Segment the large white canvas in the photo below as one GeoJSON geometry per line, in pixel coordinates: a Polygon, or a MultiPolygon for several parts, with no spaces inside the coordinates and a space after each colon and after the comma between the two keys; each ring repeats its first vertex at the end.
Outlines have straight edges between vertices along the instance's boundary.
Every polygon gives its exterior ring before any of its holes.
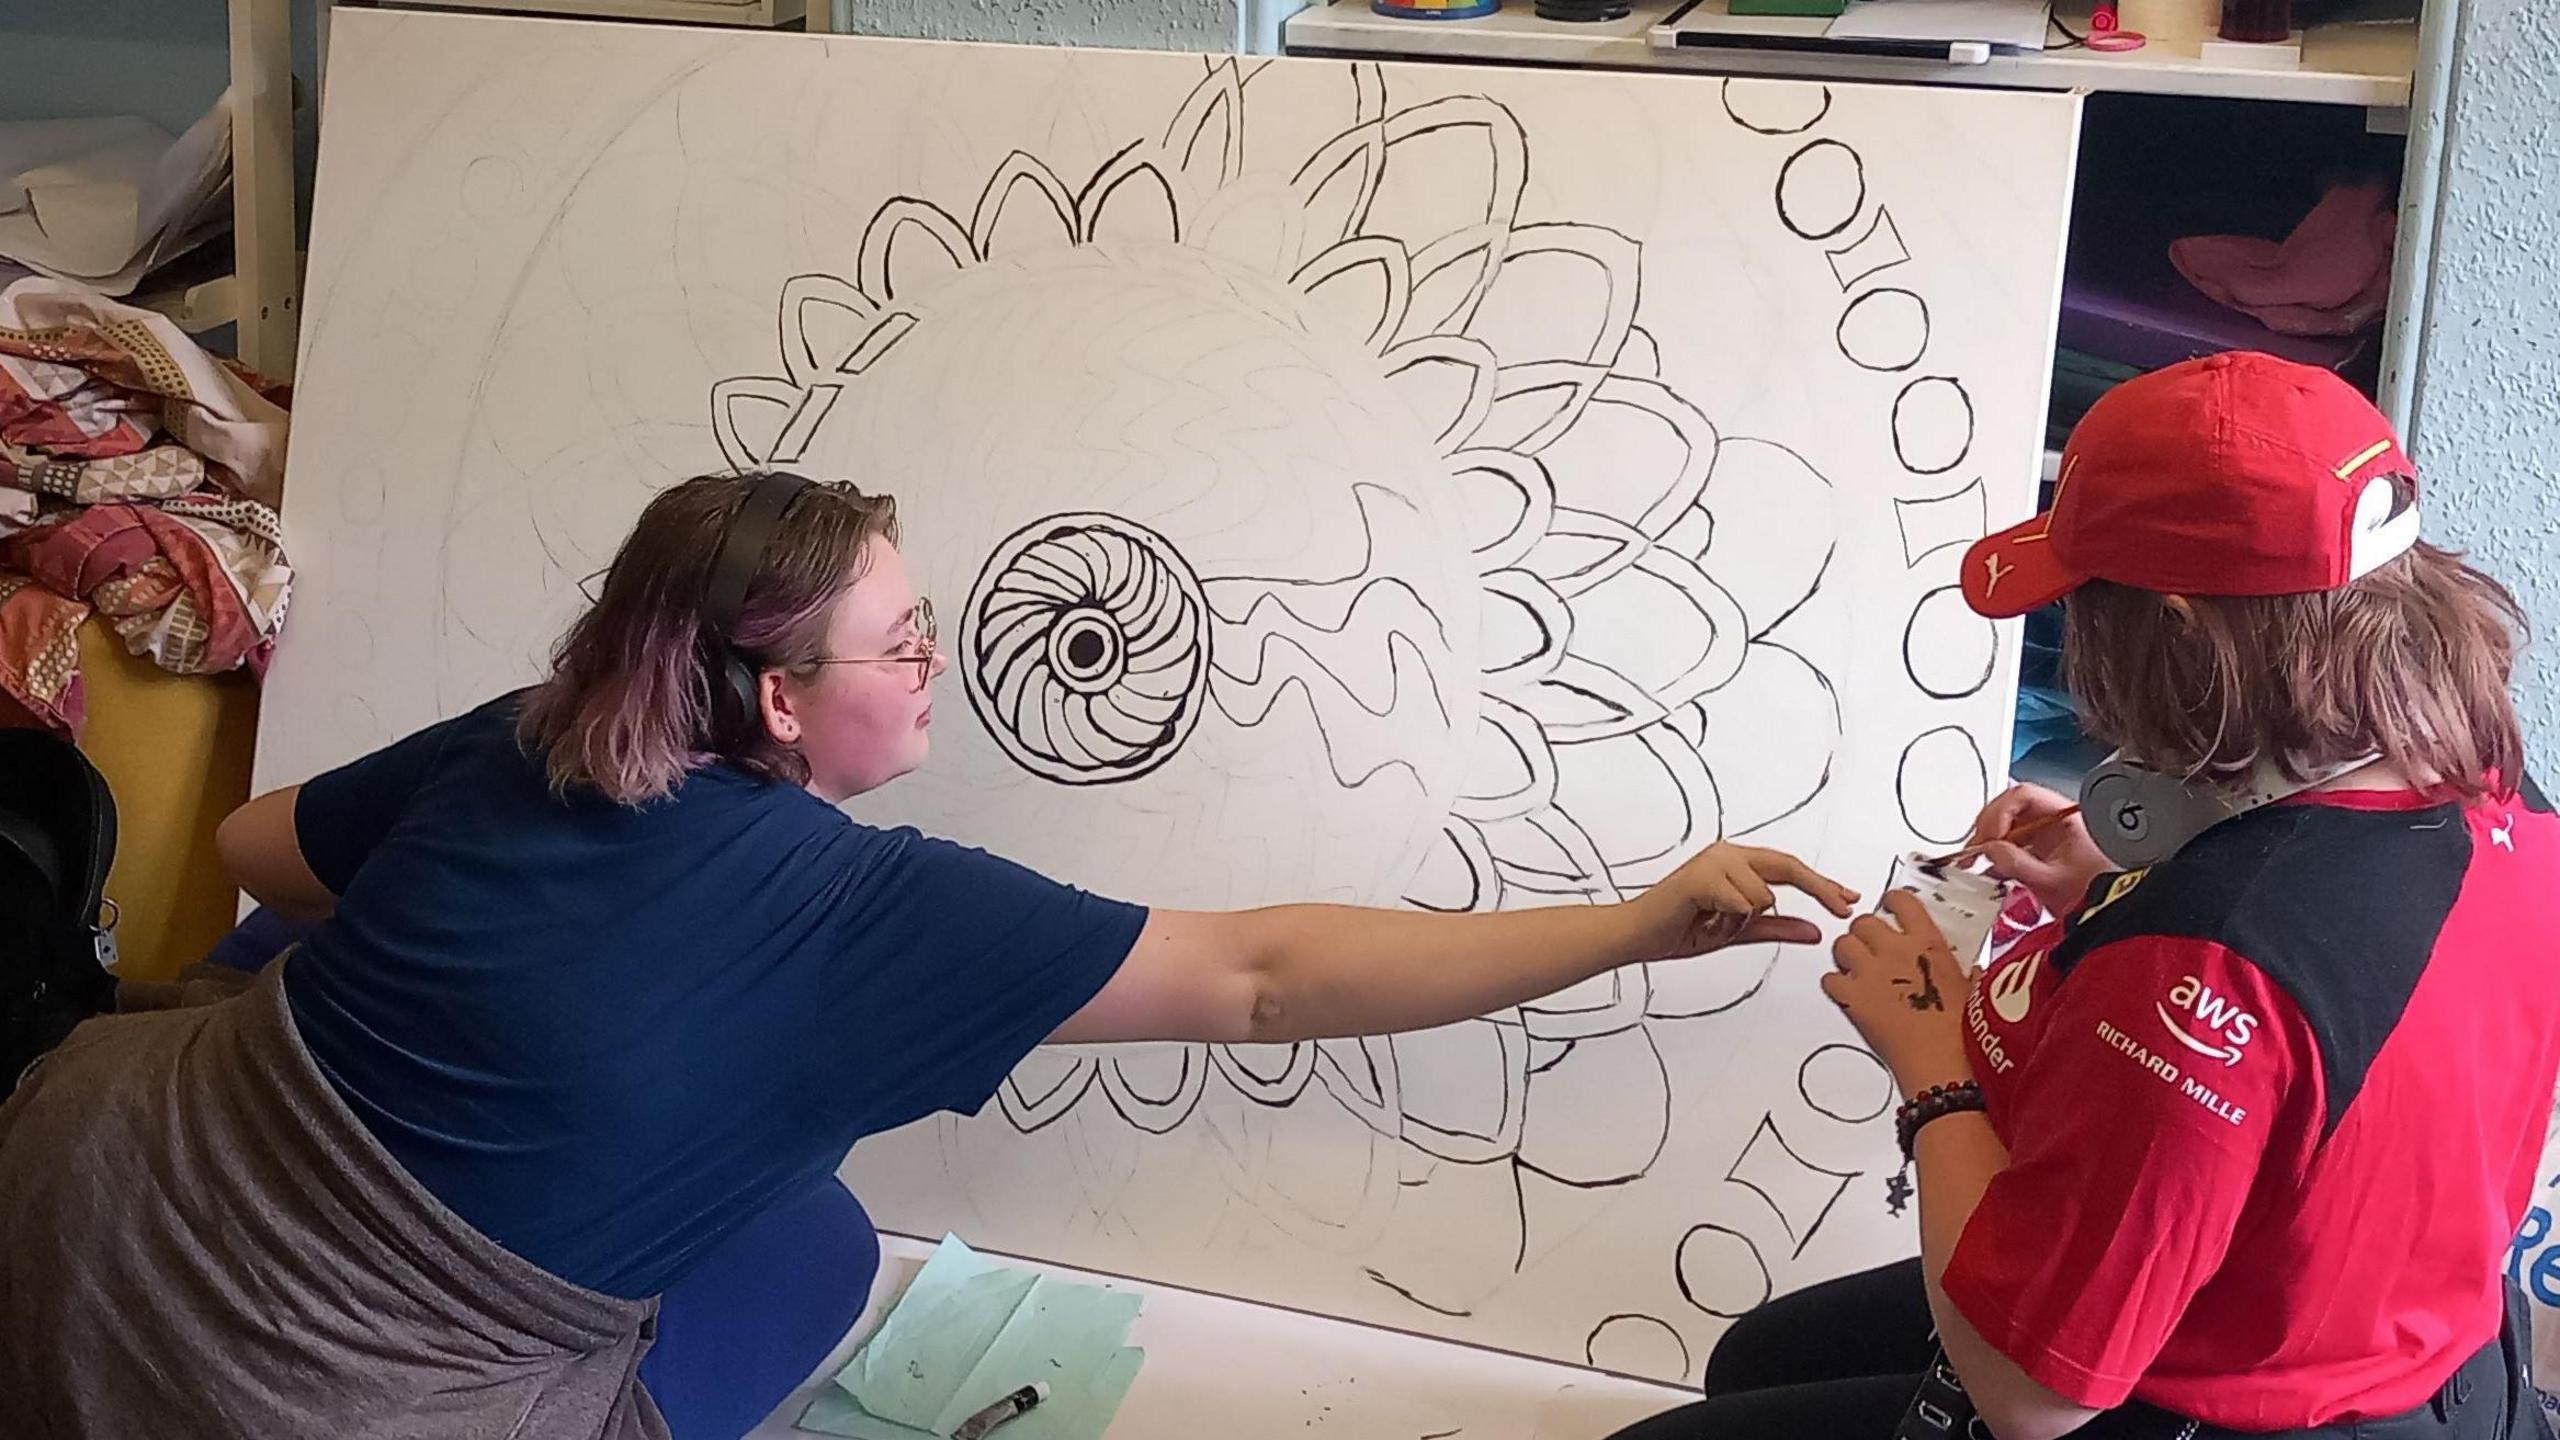
{"type": "MultiPolygon", "coordinates": [[[[982,844],[1098,890],[1168,907],[1321,899],[1450,908],[1596,903],[1641,886],[1719,835],[1796,849],[1869,891],[1898,850],[1957,839],[2004,760],[2014,637],[1969,616],[1953,592],[1963,542],[2027,508],[2036,467],[2078,111],[2069,97],[749,35],[352,10],[332,55],[287,520],[302,585],[263,709],[260,778],[285,784],[527,680],[649,494],[688,473],[768,461],[896,492],[912,566],[953,647],[928,769],[848,808],[982,844]]],[[[885,1226],[1670,1379],[1692,1377],[1725,1320],[1773,1293],[1911,1249],[1880,1070],[1814,988],[1824,957],[1759,950],[1643,969],[1443,1032],[1383,1042],[1043,1053],[986,1110],[865,1143],[846,1172],[885,1226]]]]}

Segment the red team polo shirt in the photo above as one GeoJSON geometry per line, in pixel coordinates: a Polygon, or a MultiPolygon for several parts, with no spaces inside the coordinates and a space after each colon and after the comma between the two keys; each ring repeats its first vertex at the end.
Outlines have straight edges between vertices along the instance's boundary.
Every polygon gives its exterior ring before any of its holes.
{"type": "Polygon", "coordinates": [[[2530,786],[2518,799],[2470,806],[2411,793],[2340,793],[2270,808],[2214,828],[2158,867],[2099,879],[2080,914],[2010,945],[1979,977],[1963,1016],[1990,1120],[2011,1154],[1964,1231],[1942,1284],[1980,1334],[2038,1381],[2078,1403],[2107,1409],[2131,1397],[2218,1426],[2261,1432],[2395,1413],[2421,1404],[2501,1326],[2501,1263],[2528,1201],[2560,1060],[2560,823],[2530,786]]]}

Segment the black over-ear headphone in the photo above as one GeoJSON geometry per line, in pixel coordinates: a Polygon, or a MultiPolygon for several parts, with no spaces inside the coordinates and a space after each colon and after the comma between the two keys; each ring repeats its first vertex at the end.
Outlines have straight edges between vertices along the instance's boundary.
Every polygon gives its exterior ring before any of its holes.
{"type": "Polygon", "coordinates": [[[712,695],[715,711],[722,708],[721,692],[725,689],[734,706],[726,717],[715,716],[715,733],[726,734],[751,724],[759,712],[758,671],[735,644],[734,633],[749,587],[789,506],[811,482],[800,476],[779,471],[755,474],[753,487],[724,526],[707,581],[701,611],[707,662],[719,668],[712,695]]]}

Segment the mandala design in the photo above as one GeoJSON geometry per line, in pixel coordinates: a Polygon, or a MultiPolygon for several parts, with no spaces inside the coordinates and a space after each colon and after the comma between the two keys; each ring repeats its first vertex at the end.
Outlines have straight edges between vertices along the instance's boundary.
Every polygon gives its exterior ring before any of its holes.
{"type": "Polygon", "coordinates": [[[1027,525],[987,560],[964,615],[965,657],[960,667],[974,708],[1014,761],[1047,780],[1079,785],[1135,779],[1172,757],[1198,718],[1205,671],[1207,605],[1187,565],[1163,538],[1129,521],[1099,515],[1059,515],[1027,525]]]}
{"type": "MultiPolygon", "coordinates": [[[[1043,782],[1137,795],[1284,722],[1316,741],[1304,787],[1369,800],[1394,789],[1413,838],[1391,900],[1440,912],[1608,902],[1660,878],[1699,847],[1796,814],[1825,786],[1841,719],[1828,677],[1774,632],[1811,597],[1831,558],[1835,525],[1830,484],[1780,444],[1719,435],[1702,400],[1669,383],[1642,317],[1643,242],[1602,226],[1523,217],[1530,137],[1510,109],[1479,95],[1392,106],[1377,68],[1354,66],[1342,129],[1287,170],[1245,169],[1248,67],[1215,63],[1165,126],[1079,175],[1017,150],[968,198],[901,196],[878,205],[842,273],[792,277],[779,295],[780,371],[722,381],[710,401],[727,460],[849,474],[897,435],[932,436],[937,472],[886,480],[901,493],[966,482],[1001,492],[956,641],[975,716],[1010,762],[1043,782]],[[1381,439],[1306,458],[1332,441],[1298,423],[1290,474],[1253,517],[1217,517],[1182,467],[1212,455],[1226,494],[1266,461],[1282,409],[1381,439]],[[1252,564],[1245,535],[1354,536],[1295,574],[1252,564]],[[987,401],[1015,373],[1054,377],[1075,413],[1024,414],[987,401]],[[1304,370],[1336,388],[1280,394],[1304,370]]],[[[1721,955],[1709,966],[1641,966],[1501,1014],[1391,1041],[1038,1056],[1001,1091],[1004,1115],[1026,1132],[1106,1106],[1149,1133],[1180,1125],[1212,1084],[1269,1107],[1329,1100],[1407,1157],[1410,1195],[1490,1167],[1512,1184],[1618,1185],[1644,1175],[1669,1134],[1669,1087],[1653,1030],[1748,999],[1768,967],[1721,955]],[[1595,1103],[1657,1118],[1596,1135],[1574,1113],[1595,1103]]],[[[1526,1238],[1479,1276],[1378,1277],[1431,1308],[1459,1313],[1518,1263],[1526,1238]]]]}

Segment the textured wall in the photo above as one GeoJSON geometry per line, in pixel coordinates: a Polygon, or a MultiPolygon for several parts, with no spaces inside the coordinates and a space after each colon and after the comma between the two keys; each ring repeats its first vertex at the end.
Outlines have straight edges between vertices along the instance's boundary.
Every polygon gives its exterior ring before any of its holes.
{"type": "Polygon", "coordinates": [[[2467,0],[2452,94],[2429,327],[2423,338],[2413,427],[2417,458],[2427,478],[2433,538],[2471,551],[2474,560],[2515,588],[2531,613],[2539,639],[2518,684],[2536,769],[2547,785],[2560,770],[2560,259],[2560,58],[2560,9],[2543,0],[2467,0]]]}
{"type": "Polygon", "coordinates": [[[123,0],[111,5],[58,5],[31,0],[0,0],[0,119],[138,113],[172,130],[183,129],[209,107],[227,83],[227,23],[225,7],[196,0],[123,0]]]}
{"type": "MultiPolygon", "coordinates": [[[[215,0],[116,0],[107,4],[68,4],[50,0],[0,0],[0,120],[133,113],[179,132],[200,117],[228,85],[229,65],[227,9],[215,0]]],[[[314,0],[293,0],[294,69],[306,91],[315,83],[317,53],[314,0]]]]}
{"type": "Polygon", "coordinates": [[[1133,48],[1221,51],[1237,49],[1237,0],[847,0],[843,9],[849,33],[922,38],[1075,44],[1133,48]]]}

